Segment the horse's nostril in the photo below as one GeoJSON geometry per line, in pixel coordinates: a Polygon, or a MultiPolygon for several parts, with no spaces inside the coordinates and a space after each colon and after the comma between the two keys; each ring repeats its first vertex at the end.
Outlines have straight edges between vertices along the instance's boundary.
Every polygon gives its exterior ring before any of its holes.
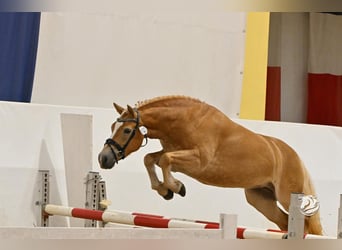
{"type": "Polygon", "coordinates": [[[103,164],[106,164],[108,160],[107,156],[103,156],[102,159],[103,164]]]}
{"type": "Polygon", "coordinates": [[[100,168],[105,169],[109,169],[113,168],[115,163],[111,155],[109,155],[103,152],[101,152],[98,156],[98,160],[100,168]]]}
{"type": "Polygon", "coordinates": [[[98,159],[99,163],[102,165],[106,164],[108,160],[107,156],[105,155],[99,154],[98,159]]]}

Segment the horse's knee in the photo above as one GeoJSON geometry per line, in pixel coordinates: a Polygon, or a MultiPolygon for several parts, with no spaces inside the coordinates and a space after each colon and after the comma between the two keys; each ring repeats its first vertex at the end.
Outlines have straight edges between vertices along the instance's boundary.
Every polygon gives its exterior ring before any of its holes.
{"type": "Polygon", "coordinates": [[[162,155],[159,160],[159,166],[163,169],[169,168],[171,163],[171,159],[167,153],[166,153],[162,155]]]}
{"type": "Polygon", "coordinates": [[[153,166],[154,166],[155,162],[155,160],[153,156],[151,155],[153,154],[148,154],[144,156],[144,164],[146,167],[153,166]]]}

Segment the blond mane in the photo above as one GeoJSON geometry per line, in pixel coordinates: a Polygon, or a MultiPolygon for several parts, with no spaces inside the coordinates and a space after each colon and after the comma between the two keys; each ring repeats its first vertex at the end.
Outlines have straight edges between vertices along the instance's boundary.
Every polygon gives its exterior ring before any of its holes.
{"type": "Polygon", "coordinates": [[[178,100],[182,99],[184,100],[198,102],[202,102],[202,101],[196,98],[191,97],[182,95],[170,95],[166,96],[161,96],[145,100],[141,101],[138,101],[135,105],[136,108],[140,108],[148,105],[153,104],[160,102],[165,102],[174,100],[178,100]]]}

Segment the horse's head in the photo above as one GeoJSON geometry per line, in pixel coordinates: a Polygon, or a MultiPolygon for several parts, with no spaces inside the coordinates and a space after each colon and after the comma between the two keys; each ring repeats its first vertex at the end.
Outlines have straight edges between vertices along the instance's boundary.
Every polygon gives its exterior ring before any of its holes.
{"type": "Polygon", "coordinates": [[[147,141],[147,130],[142,124],[139,111],[133,108],[128,105],[126,110],[120,106],[114,103],[115,110],[120,114],[120,117],[113,123],[111,127],[112,133],[111,137],[107,139],[102,150],[98,156],[98,160],[101,168],[108,169],[112,168],[119,160],[123,159],[133,152],[139,149],[145,137],[147,141]]]}

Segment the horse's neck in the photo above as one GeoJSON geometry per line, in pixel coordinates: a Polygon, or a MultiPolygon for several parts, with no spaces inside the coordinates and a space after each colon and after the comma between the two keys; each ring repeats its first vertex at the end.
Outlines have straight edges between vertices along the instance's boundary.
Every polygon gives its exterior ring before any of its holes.
{"type": "Polygon", "coordinates": [[[144,109],[140,111],[142,123],[148,130],[148,137],[151,138],[156,138],[160,139],[163,135],[165,130],[165,126],[170,125],[170,121],[172,120],[173,112],[170,112],[170,108],[166,107],[151,107],[153,108],[144,109]]]}
{"type": "Polygon", "coordinates": [[[215,120],[219,119],[228,124],[224,124],[227,128],[232,122],[229,118],[223,119],[224,114],[213,107],[209,105],[202,103],[194,103],[193,105],[175,106],[171,106],[151,107],[140,110],[141,116],[142,121],[145,127],[147,127],[149,131],[148,136],[151,138],[155,138],[168,137],[170,132],[175,132],[170,130],[171,128],[175,128],[179,129],[183,131],[188,129],[192,131],[189,132],[192,133],[194,129],[202,124],[202,122],[211,122],[215,120]]]}

